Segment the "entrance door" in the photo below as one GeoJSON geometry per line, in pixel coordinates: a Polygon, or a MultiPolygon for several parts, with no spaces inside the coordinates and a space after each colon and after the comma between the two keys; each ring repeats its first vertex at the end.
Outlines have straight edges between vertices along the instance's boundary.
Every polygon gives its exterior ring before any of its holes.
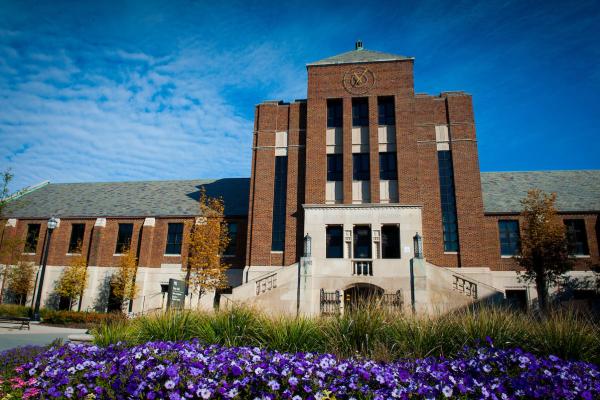
{"type": "Polygon", "coordinates": [[[357,284],[345,290],[344,291],[344,305],[345,309],[350,311],[369,304],[373,302],[379,302],[384,293],[383,289],[375,285],[363,283],[365,284],[357,284]]]}

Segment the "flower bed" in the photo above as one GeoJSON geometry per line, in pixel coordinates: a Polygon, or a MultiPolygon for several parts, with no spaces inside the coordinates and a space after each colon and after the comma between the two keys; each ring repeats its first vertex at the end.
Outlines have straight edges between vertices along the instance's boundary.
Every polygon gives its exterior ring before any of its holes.
{"type": "MultiPolygon", "coordinates": [[[[538,357],[518,349],[502,350],[489,345],[466,349],[454,359],[430,358],[381,363],[366,359],[339,359],[332,355],[308,353],[287,354],[262,350],[257,348],[208,346],[195,341],[183,342],[151,342],[135,347],[79,345],[70,344],[51,349],[18,368],[16,372],[23,376],[17,383],[12,383],[14,393],[25,398],[85,398],[202,399],[217,398],[262,399],[377,399],[400,398],[532,398],[591,399],[600,397],[600,369],[591,363],[564,361],[554,356],[538,357]]],[[[3,388],[8,389],[11,384],[6,381],[3,388]]]]}

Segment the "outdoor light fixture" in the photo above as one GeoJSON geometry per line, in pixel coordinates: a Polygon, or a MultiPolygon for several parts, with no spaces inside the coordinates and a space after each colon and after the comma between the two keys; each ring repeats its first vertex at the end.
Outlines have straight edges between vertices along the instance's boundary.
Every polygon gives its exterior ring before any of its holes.
{"type": "Polygon", "coordinates": [[[311,257],[312,238],[311,237],[309,234],[306,234],[304,238],[304,256],[307,257],[311,257]]]}
{"type": "Polygon", "coordinates": [[[417,232],[413,238],[414,252],[414,257],[418,259],[422,259],[423,257],[422,236],[417,232]]]}
{"type": "Polygon", "coordinates": [[[47,261],[51,238],[52,232],[57,228],[59,223],[59,219],[52,217],[47,221],[47,233],[45,238],[45,242],[43,250],[42,262],[39,280],[37,294],[33,314],[32,321],[40,321],[40,313],[41,299],[43,288],[45,272],[47,261]]]}

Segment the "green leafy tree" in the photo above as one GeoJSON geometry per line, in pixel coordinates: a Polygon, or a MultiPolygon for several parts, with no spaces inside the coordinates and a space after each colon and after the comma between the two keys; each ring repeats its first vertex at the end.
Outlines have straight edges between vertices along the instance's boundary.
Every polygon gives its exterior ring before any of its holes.
{"type": "Polygon", "coordinates": [[[33,288],[34,281],[35,267],[33,263],[20,261],[16,264],[9,267],[7,279],[8,281],[8,289],[18,300],[18,304],[25,305],[25,303],[29,294],[33,288]]]}
{"type": "Polygon", "coordinates": [[[519,274],[522,281],[529,282],[534,282],[537,290],[540,309],[544,312],[548,312],[548,289],[563,279],[565,273],[571,269],[572,261],[569,255],[565,227],[558,215],[555,207],[556,193],[548,194],[538,190],[530,190],[526,198],[521,201],[523,207],[522,216],[525,222],[523,236],[521,240],[521,253],[516,258],[519,265],[523,270],[519,274]]]}
{"type": "Polygon", "coordinates": [[[78,301],[86,287],[87,281],[87,262],[84,256],[79,255],[73,258],[68,266],[64,269],[55,289],[57,294],[61,296],[69,299],[69,309],[71,308],[74,302],[78,301]]]}

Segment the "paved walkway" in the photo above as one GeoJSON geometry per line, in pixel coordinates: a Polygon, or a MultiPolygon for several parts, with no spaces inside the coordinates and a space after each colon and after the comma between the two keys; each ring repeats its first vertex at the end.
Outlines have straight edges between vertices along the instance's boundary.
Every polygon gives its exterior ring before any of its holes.
{"type": "Polygon", "coordinates": [[[85,333],[87,329],[78,329],[59,327],[40,325],[36,323],[31,323],[31,329],[29,330],[24,329],[22,330],[10,328],[4,326],[0,327],[0,351],[26,345],[43,345],[51,343],[54,339],[61,338],[66,341],[69,335],[85,333]]]}

